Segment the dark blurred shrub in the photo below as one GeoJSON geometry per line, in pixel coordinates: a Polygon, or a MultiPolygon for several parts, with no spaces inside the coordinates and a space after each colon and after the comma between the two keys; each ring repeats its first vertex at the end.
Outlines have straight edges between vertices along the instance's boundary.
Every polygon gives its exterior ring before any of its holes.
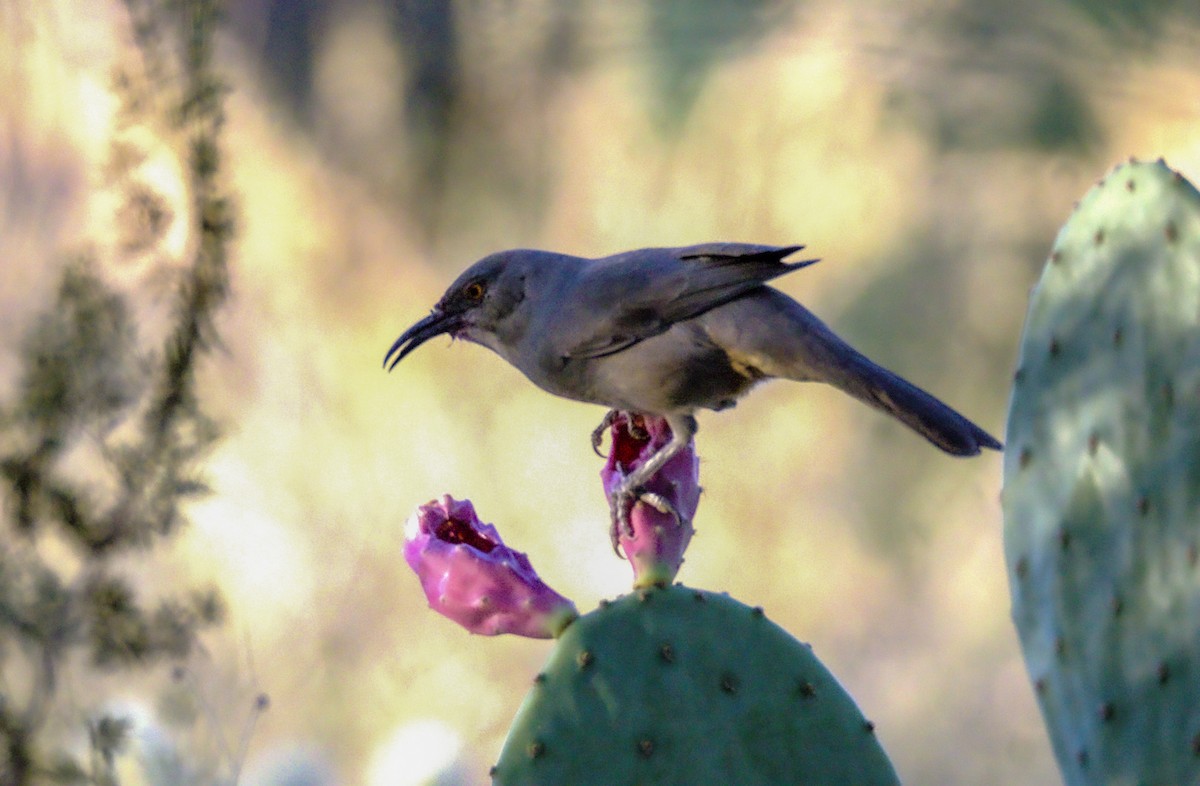
{"type": "Polygon", "coordinates": [[[198,469],[218,432],[195,393],[197,364],[218,343],[213,318],[228,293],[227,257],[234,213],[223,182],[219,148],[224,90],[210,65],[218,12],[214,0],[126,0],[138,49],[123,60],[114,82],[123,106],[118,126],[138,123],[155,128],[180,155],[190,204],[174,205],[134,173],[139,154],[126,144],[113,144],[111,183],[121,202],[113,221],[120,240],[110,251],[81,254],[64,265],[55,297],[29,329],[20,347],[21,379],[13,399],[0,405],[0,784],[116,783],[115,757],[125,746],[132,721],[103,708],[103,678],[117,672],[132,680],[188,656],[203,629],[221,621],[223,604],[215,589],[169,588],[167,597],[151,597],[138,570],[152,550],[186,523],[186,502],[207,490],[198,469]],[[139,288],[165,279],[172,298],[169,321],[157,330],[138,321],[139,288]],[[187,223],[187,257],[172,264],[157,260],[166,230],[179,220],[187,223]],[[142,265],[161,268],[154,277],[123,277],[128,286],[111,283],[110,271],[129,268],[138,254],[142,265]],[[87,739],[88,753],[80,753],[79,739],[87,739]]]}

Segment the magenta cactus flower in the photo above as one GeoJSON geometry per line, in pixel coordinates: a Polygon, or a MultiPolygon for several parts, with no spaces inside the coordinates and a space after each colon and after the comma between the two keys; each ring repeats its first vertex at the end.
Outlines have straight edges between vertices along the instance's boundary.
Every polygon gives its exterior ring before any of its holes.
{"type": "MultiPolygon", "coordinates": [[[[694,533],[692,521],[699,503],[699,462],[693,442],[673,457],[646,485],[644,498],[634,502],[628,517],[631,532],[622,531],[615,521],[612,536],[614,544],[633,566],[636,587],[670,584],[683,562],[683,555],[694,533]]],[[[619,412],[610,416],[611,449],[601,477],[606,494],[611,497],[625,476],[643,464],[671,440],[671,429],[664,418],[619,412]]]]}
{"type": "Polygon", "coordinates": [[[550,638],[558,635],[579,615],[573,603],[553,590],[541,580],[525,555],[506,546],[495,527],[480,521],[469,499],[458,501],[446,494],[439,500],[433,500],[417,509],[406,525],[405,559],[418,576],[431,608],[474,633],[488,635],[510,633],[533,638],[550,638]]]}

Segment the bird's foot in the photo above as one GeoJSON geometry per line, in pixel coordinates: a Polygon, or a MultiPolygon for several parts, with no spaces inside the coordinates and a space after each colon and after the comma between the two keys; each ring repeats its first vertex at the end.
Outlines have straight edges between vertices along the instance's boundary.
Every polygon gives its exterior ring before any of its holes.
{"type": "MultiPolygon", "coordinates": [[[[608,458],[605,454],[601,452],[600,447],[603,442],[605,432],[625,414],[619,410],[613,409],[608,411],[600,423],[591,433],[591,442],[593,450],[600,458],[608,458]]],[[[631,416],[626,418],[626,430],[635,440],[644,441],[650,437],[640,417],[631,416]]]]}
{"type": "Polygon", "coordinates": [[[634,537],[635,533],[632,525],[631,516],[633,508],[639,501],[644,503],[660,513],[672,516],[676,527],[686,526],[683,518],[679,511],[664,495],[638,487],[625,488],[621,487],[610,496],[611,517],[610,538],[614,552],[619,558],[621,555],[619,547],[621,537],[634,537]]]}

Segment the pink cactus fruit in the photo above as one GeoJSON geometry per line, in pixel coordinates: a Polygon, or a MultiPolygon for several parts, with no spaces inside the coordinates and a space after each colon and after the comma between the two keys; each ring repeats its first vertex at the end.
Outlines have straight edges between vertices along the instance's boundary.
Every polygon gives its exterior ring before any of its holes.
{"type": "MultiPolygon", "coordinates": [[[[674,456],[647,483],[644,490],[664,502],[678,514],[659,509],[645,500],[635,501],[628,516],[633,534],[623,531],[615,524],[614,541],[634,568],[634,587],[661,586],[673,581],[683,561],[683,555],[694,533],[692,521],[699,503],[699,461],[692,442],[674,456]]],[[[618,412],[610,427],[612,443],[608,459],[601,473],[604,490],[610,497],[627,475],[645,462],[671,440],[671,429],[664,418],[618,412]]]]}
{"type": "Polygon", "coordinates": [[[558,635],[578,614],[573,603],[550,588],[538,577],[525,554],[506,547],[494,526],[480,521],[470,501],[443,496],[417,508],[406,525],[405,559],[418,576],[431,608],[474,633],[488,635],[510,633],[533,638],[550,638],[558,635]]]}

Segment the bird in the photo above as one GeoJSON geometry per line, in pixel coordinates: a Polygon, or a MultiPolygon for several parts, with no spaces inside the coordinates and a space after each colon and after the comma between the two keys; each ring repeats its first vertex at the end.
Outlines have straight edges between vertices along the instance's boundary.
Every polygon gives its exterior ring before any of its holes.
{"type": "MultiPolygon", "coordinates": [[[[694,438],[697,410],[725,411],[761,382],[772,379],[824,382],[895,418],[948,454],[965,457],[1004,447],[997,439],[937,398],[871,360],[841,339],[817,315],[767,282],[816,263],[818,259],[787,260],[805,247],[716,242],[682,247],[653,247],[593,259],[536,249],[513,249],[490,254],[469,267],[451,284],[428,315],[403,332],[386,353],[383,366],[390,371],[421,344],[443,334],[487,347],[521,372],[538,387],[554,395],[623,412],[665,418],[672,435],[669,442],[626,477],[611,497],[614,543],[620,526],[627,529],[628,508],[640,499],[662,509],[663,499],[645,493],[644,484],[694,438]]],[[[593,435],[594,444],[610,418],[593,435]]]]}

